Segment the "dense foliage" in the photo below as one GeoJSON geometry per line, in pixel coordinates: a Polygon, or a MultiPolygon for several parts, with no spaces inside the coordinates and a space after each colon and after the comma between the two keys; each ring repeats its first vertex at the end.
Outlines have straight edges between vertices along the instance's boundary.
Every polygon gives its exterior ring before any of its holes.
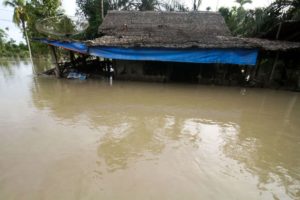
{"type": "Polygon", "coordinates": [[[0,29],[0,57],[10,57],[14,56],[14,57],[18,56],[20,57],[24,57],[28,56],[28,52],[27,47],[26,45],[22,43],[18,44],[13,40],[12,39],[8,39],[8,36],[5,30],[0,29]]]}
{"type": "MultiPolygon", "coordinates": [[[[56,16],[62,14],[63,14],[63,12],[60,8],[61,2],[60,0],[31,0],[30,3],[27,3],[26,8],[28,12],[29,20],[28,18],[27,24],[28,34],[30,38],[37,38],[44,37],[46,36],[37,31],[35,26],[37,21],[43,19],[50,17],[56,16]]],[[[47,53],[48,49],[46,45],[36,42],[32,42],[32,47],[33,53],[38,53],[36,52],[43,53],[47,53]]]]}
{"type": "MultiPolygon", "coordinates": [[[[89,27],[83,35],[81,35],[81,37],[89,39],[94,38],[97,36],[97,30],[102,21],[101,16],[101,0],[76,0],[77,4],[79,8],[78,14],[79,14],[87,18],[89,22],[89,27]]],[[[107,7],[107,3],[105,0],[104,7],[104,11],[105,13],[108,9],[107,7]]]]}
{"type": "Polygon", "coordinates": [[[28,1],[22,0],[5,0],[3,4],[6,6],[12,7],[14,9],[13,22],[18,26],[19,26],[22,31],[27,44],[29,49],[31,47],[34,55],[36,53],[42,54],[40,53],[48,53],[48,48],[44,45],[39,43],[33,42],[27,38],[33,39],[31,38],[46,37],[42,34],[36,30],[35,25],[38,20],[64,13],[59,8],[61,4],[60,0],[32,0],[28,1]]]}
{"type": "Polygon", "coordinates": [[[251,0],[237,0],[237,3],[239,3],[239,7],[225,8],[223,7],[218,10],[224,17],[227,24],[233,35],[258,37],[269,30],[276,25],[281,22],[289,20],[300,20],[300,0],[277,0],[272,3],[266,8],[260,8],[252,9],[248,10],[244,9],[244,5],[251,2],[251,0]]]}

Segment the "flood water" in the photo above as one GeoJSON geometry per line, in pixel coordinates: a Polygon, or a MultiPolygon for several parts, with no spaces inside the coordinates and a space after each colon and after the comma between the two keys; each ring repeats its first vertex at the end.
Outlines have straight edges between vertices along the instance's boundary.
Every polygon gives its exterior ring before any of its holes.
{"type": "MultiPolygon", "coordinates": [[[[31,63],[22,61],[10,61],[0,65],[0,199],[7,200],[17,199],[28,200],[64,200],[85,199],[89,200],[110,199],[116,200],[181,199],[300,199],[300,103],[299,94],[294,92],[234,87],[205,86],[184,84],[164,84],[133,82],[112,82],[101,80],[76,81],[33,76],[31,63]]],[[[46,67],[41,63],[40,68],[46,67]]]]}

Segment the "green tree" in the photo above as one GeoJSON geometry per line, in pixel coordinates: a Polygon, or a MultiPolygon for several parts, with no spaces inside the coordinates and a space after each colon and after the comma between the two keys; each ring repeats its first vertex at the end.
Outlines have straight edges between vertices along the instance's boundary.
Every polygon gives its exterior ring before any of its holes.
{"type": "Polygon", "coordinates": [[[26,9],[26,2],[23,0],[6,0],[2,3],[6,6],[9,6],[13,8],[14,8],[13,21],[13,22],[21,28],[23,32],[24,37],[25,37],[29,52],[29,54],[32,61],[32,56],[30,44],[26,28],[26,22],[28,19],[28,15],[26,9]]]}
{"type": "Polygon", "coordinates": [[[240,5],[239,7],[225,8],[223,7],[218,10],[224,18],[229,28],[234,35],[249,36],[254,37],[258,37],[269,30],[273,27],[284,21],[291,20],[300,20],[300,0],[277,0],[275,1],[265,8],[258,8],[251,10],[246,10],[242,7],[247,3],[252,3],[248,0],[236,0],[240,5]]]}
{"type": "Polygon", "coordinates": [[[172,1],[165,3],[161,5],[163,9],[164,10],[168,11],[172,11],[183,12],[188,11],[188,8],[183,5],[185,4],[182,4],[179,2],[175,0],[172,0],[172,1]]]}
{"type": "Polygon", "coordinates": [[[3,31],[0,27],[0,55],[2,55],[4,50],[5,50],[4,46],[5,48],[5,42],[7,35],[4,30],[3,31]]]}
{"type": "MultiPolygon", "coordinates": [[[[77,11],[77,15],[80,15],[86,18],[89,22],[89,26],[85,33],[81,35],[82,38],[87,39],[92,39],[97,37],[98,36],[97,31],[98,33],[98,28],[102,21],[101,12],[101,0],[76,0],[77,5],[79,9],[77,11]]],[[[104,15],[105,15],[108,9],[108,3],[106,0],[104,3],[104,15]]],[[[115,3],[114,6],[116,6],[115,3]]]]}
{"type": "Polygon", "coordinates": [[[138,10],[143,11],[155,10],[156,8],[159,4],[160,3],[156,0],[142,0],[137,4],[139,4],[138,9],[138,10]]]}
{"type": "Polygon", "coordinates": [[[194,0],[193,3],[193,11],[198,11],[199,8],[202,2],[202,0],[194,0]]]}
{"type": "Polygon", "coordinates": [[[0,28],[0,45],[3,45],[5,43],[5,39],[7,36],[6,32],[0,28]]]}
{"type": "MultiPolygon", "coordinates": [[[[62,9],[60,9],[61,1],[59,0],[31,0],[30,3],[27,3],[26,6],[27,13],[29,18],[27,22],[28,36],[31,38],[38,38],[45,37],[45,36],[49,37],[49,36],[39,32],[36,28],[37,21],[48,18],[64,14],[62,9]]],[[[48,50],[47,46],[41,43],[37,42],[32,42],[31,44],[32,50],[34,53],[43,54],[47,54],[48,50]]]]}
{"type": "Polygon", "coordinates": [[[16,56],[23,57],[27,56],[28,51],[27,50],[27,45],[26,45],[22,43],[18,44],[13,40],[12,39],[8,40],[8,34],[2,29],[0,29],[0,56],[3,57],[7,57],[16,56]]]}
{"type": "Polygon", "coordinates": [[[253,0],[236,0],[236,4],[237,2],[240,6],[241,7],[242,7],[246,4],[250,3],[251,5],[252,1],[253,0]]]}

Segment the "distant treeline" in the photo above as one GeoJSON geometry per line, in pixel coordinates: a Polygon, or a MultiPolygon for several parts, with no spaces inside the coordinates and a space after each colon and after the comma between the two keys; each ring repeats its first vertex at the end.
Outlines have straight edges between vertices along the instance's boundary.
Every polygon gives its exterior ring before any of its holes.
{"type": "Polygon", "coordinates": [[[15,57],[17,56],[22,58],[28,56],[28,51],[27,46],[23,43],[16,44],[16,43],[17,42],[12,39],[8,39],[8,36],[5,31],[6,30],[0,29],[0,57],[15,57]]]}
{"type": "Polygon", "coordinates": [[[264,8],[257,8],[248,10],[244,9],[244,5],[253,2],[250,0],[236,0],[238,5],[231,8],[220,8],[219,11],[223,16],[227,24],[233,35],[243,36],[250,37],[259,37],[268,31],[275,26],[282,22],[287,21],[300,21],[300,0],[276,0],[268,6],[264,8]]]}

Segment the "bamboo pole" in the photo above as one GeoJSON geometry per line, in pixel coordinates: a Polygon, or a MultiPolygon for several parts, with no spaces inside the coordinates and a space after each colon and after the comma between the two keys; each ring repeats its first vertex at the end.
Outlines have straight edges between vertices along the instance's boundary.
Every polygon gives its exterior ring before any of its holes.
{"type": "Polygon", "coordinates": [[[51,52],[52,58],[53,58],[55,62],[55,67],[56,65],[55,69],[55,73],[57,78],[60,78],[61,76],[60,68],[59,66],[58,59],[55,48],[54,46],[50,45],[51,50],[52,54],[51,52]]]}
{"type": "Polygon", "coordinates": [[[255,78],[256,80],[259,73],[261,60],[262,54],[261,56],[262,52],[260,51],[259,50],[256,63],[253,75],[254,80],[255,78]]]}
{"type": "Polygon", "coordinates": [[[24,31],[25,33],[25,35],[28,48],[31,62],[33,63],[32,53],[29,41],[28,35],[26,30],[24,31]]]}
{"type": "Polygon", "coordinates": [[[282,23],[280,23],[278,29],[276,36],[276,40],[280,39],[279,38],[282,27],[282,23]]]}
{"type": "Polygon", "coordinates": [[[31,64],[32,62],[32,69],[34,74],[36,74],[36,73],[33,61],[31,48],[30,45],[29,39],[26,29],[25,23],[26,22],[22,21],[22,27],[25,38],[27,45],[29,53],[31,64]]]}
{"type": "Polygon", "coordinates": [[[104,5],[103,1],[105,0],[101,0],[101,19],[103,22],[104,16],[104,6],[102,5],[104,5]]]}
{"type": "MultiPolygon", "coordinates": [[[[279,52],[277,50],[276,55],[276,56],[273,64],[271,73],[269,79],[269,83],[271,83],[272,79],[273,81],[275,70],[276,72],[276,68],[279,56],[279,52]]],[[[276,40],[280,39],[279,38],[282,27],[282,23],[280,23],[278,28],[276,36],[276,40]]]]}
{"type": "Polygon", "coordinates": [[[276,52],[276,56],[274,61],[273,64],[271,73],[269,79],[269,83],[271,83],[274,77],[274,76],[276,69],[277,64],[279,56],[279,52],[276,52]]]}
{"type": "Polygon", "coordinates": [[[73,68],[74,66],[75,68],[75,59],[74,52],[72,51],[70,51],[70,60],[73,68]]]}

